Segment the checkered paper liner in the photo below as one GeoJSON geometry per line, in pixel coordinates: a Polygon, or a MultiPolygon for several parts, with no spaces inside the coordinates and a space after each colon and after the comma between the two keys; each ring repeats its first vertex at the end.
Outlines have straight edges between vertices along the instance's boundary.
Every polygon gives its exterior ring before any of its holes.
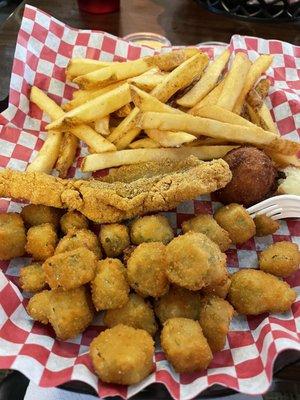
{"type": "MultiPolygon", "coordinates": [[[[20,292],[17,286],[20,267],[31,260],[25,258],[0,263],[0,282],[0,368],[9,368],[19,370],[40,386],[55,386],[71,380],[79,380],[90,384],[103,397],[117,395],[128,398],[154,382],[162,382],[175,399],[188,400],[215,383],[249,394],[259,394],[266,391],[271,383],[274,360],[280,352],[287,349],[300,349],[300,271],[287,281],[297,290],[297,299],[290,312],[282,314],[262,315],[255,317],[236,316],[232,322],[224,350],[215,354],[213,361],[206,372],[189,374],[176,374],[157,345],[154,362],[154,372],[140,384],[127,387],[101,383],[94,373],[88,354],[88,345],[101,329],[101,316],[97,317],[86,331],[76,339],[63,342],[56,339],[51,328],[32,321],[26,313],[27,295],[20,292]]],[[[0,166],[24,170],[40,148],[44,138],[43,130],[48,119],[38,108],[28,102],[31,85],[35,85],[47,92],[59,104],[71,98],[73,86],[65,82],[64,69],[71,57],[84,57],[105,60],[125,60],[153,54],[153,49],[133,45],[104,32],[72,29],[54,18],[31,6],[26,6],[17,42],[12,72],[9,97],[9,107],[0,116],[0,166]]],[[[300,47],[274,40],[270,41],[235,35],[229,44],[232,52],[243,51],[253,60],[261,53],[274,54],[274,62],[267,74],[272,83],[268,105],[282,135],[293,140],[300,140],[300,47]]],[[[240,247],[232,246],[227,253],[230,272],[250,266],[257,267],[257,254],[273,242],[287,240],[300,244],[300,220],[281,221],[280,228],[275,235],[262,238],[253,238],[240,247]]],[[[173,212],[165,213],[178,233],[182,221],[195,214],[206,212],[212,213],[219,205],[208,196],[203,196],[197,200],[183,203],[173,212]]],[[[20,211],[21,204],[0,198],[0,211],[20,211]]],[[[86,151],[84,145],[78,158],[68,175],[77,177],[82,176],[78,167],[80,158],[86,151]]],[[[216,47],[203,49],[213,58],[221,49],[216,47]]]]}

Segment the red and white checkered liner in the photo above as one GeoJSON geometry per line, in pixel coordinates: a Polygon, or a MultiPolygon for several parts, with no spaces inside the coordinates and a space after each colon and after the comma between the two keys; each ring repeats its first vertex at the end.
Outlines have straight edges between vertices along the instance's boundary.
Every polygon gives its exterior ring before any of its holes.
{"type": "MultiPolygon", "coordinates": [[[[299,294],[290,312],[283,314],[263,315],[251,318],[239,316],[233,320],[225,349],[215,355],[209,369],[202,373],[177,375],[166,361],[163,352],[157,347],[155,358],[155,372],[138,385],[127,387],[100,383],[93,372],[88,353],[88,345],[101,329],[100,318],[80,337],[66,342],[56,341],[52,329],[32,321],[25,311],[26,299],[17,288],[19,267],[30,260],[18,259],[8,263],[2,262],[0,276],[0,368],[18,369],[36,383],[44,387],[55,386],[71,380],[81,380],[93,386],[101,397],[119,395],[127,399],[153,382],[162,382],[176,399],[190,399],[213,384],[220,384],[248,394],[258,394],[268,390],[272,377],[272,369],[276,356],[285,349],[300,349],[300,271],[288,280],[299,294]]],[[[120,60],[133,59],[154,53],[152,49],[133,45],[104,32],[73,29],[32,6],[26,6],[17,42],[11,80],[8,109],[0,115],[0,166],[24,170],[41,146],[44,138],[42,131],[48,119],[38,108],[29,103],[30,86],[35,85],[44,90],[59,104],[71,98],[73,87],[65,82],[64,68],[71,57],[85,57],[104,60],[120,60]]],[[[233,52],[245,51],[253,61],[260,53],[274,54],[274,62],[267,75],[272,82],[268,105],[282,135],[295,140],[300,140],[300,47],[274,40],[269,41],[255,38],[234,35],[229,46],[233,52]]],[[[255,238],[241,246],[231,248],[227,253],[230,272],[243,267],[257,266],[257,253],[273,242],[283,240],[290,240],[300,245],[300,220],[281,221],[280,229],[275,235],[262,238],[255,238]]],[[[197,213],[212,212],[219,205],[208,196],[204,196],[200,199],[185,203],[178,207],[176,212],[166,213],[174,228],[179,228],[182,221],[197,213]]],[[[0,199],[0,211],[20,211],[20,204],[0,199]]],[[[77,160],[69,176],[80,176],[77,160]]],[[[206,50],[213,58],[220,49],[210,48],[206,50]]]]}

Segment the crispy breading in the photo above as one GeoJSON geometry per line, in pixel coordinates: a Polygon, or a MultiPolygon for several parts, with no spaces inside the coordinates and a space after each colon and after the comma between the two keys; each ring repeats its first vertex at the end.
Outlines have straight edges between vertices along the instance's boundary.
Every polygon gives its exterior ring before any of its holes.
{"type": "Polygon", "coordinates": [[[165,174],[161,171],[156,175],[150,178],[139,179],[131,183],[116,182],[112,183],[101,182],[97,180],[66,180],[47,175],[43,173],[14,171],[6,169],[0,172],[0,196],[27,200],[31,203],[78,210],[87,217],[97,223],[107,223],[116,222],[154,211],[168,211],[184,201],[193,199],[203,194],[207,194],[225,186],[231,180],[231,173],[226,162],[220,159],[209,162],[198,161],[196,166],[165,174]]]}

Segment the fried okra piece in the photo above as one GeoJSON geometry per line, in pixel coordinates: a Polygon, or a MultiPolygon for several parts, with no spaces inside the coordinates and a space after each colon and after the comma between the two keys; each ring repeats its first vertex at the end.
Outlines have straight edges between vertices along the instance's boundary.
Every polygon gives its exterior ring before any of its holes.
{"type": "Polygon", "coordinates": [[[260,237],[275,233],[279,228],[279,222],[263,214],[262,215],[258,215],[254,218],[254,222],[256,227],[256,236],[260,237]]]}
{"type": "Polygon", "coordinates": [[[52,224],[56,229],[59,225],[59,223],[62,212],[61,210],[56,208],[42,205],[36,205],[30,204],[25,206],[24,206],[21,212],[21,215],[25,223],[28,227],[40,225],[47,223],[52,224]]]}
{"type": "Polygon", "coordinates": [[[174,238],[166,247],[167,257],[167,267],[166,271],[168,279],[175,284],[190,290],[199,290],[206,286],[221,284],[227,279],[226,260],[226,255],[222,253],[217,245],[204,234],[190,231],[183,235],[174,238]]]}
{"type": "Polygon", "coordinates": [[[172,365],[177,373],[182,373],[206,370],[212,359],[212,353],[207,341],[198,322],[187,318],[173,318],[167,320],[164,325],[161,334],[161,344],[167,359],[172,365]]]}
{"type": "Polygon", "coordinates": [[[60,288],[53,290],[45,290],[34,295],[29,301],[27,308],[27,313],[34,319],[44,324],[51,323],[57,337],[62,340],[72,339],[81,333],[91,324],[94,314],[92,303],[88,292],[85,287],[81,287],[67,291],[60,288]]]}
{"type": "Polygon", "coordinates": [[[132,243],[136,244],[140,244],[144,242],[161,242],[165,244],[169,243],[173,239],[174,235],[173,231],[167,218],[161,215],[150,215],[139,218],[133,222],[131,226],[130,233],[132,243]]]}
{"type": "Polygon", "coordinates": [[[20,257],[25,254],[26,234],[23,221],[20,215],[16,213],[0,213],[0,260],[9,260],[16,257],[20,257]]]}
{"type": "Polygon", "coordinates": [[[229,233],[229,236],[232,242],[236,244],[240,244],[244,243],[254,236],[256,232],[255,224],[253,220],[247,211],[244,207],[238,204],[233,203],[220,208],[216,212],[214,217],[219,225],[229,233]]]}
{"type": "Polygon", "coordinates": [[[204,234],[210,238],[214,242],[219,246],[221,251],[224,252],[230,247],[231,241],[228,232],[221,227],[211,215],[207,214],[200,214],[189,220],[183,222],[182,229],[183,233],[190,231],[198,232],[204,234]]]}
{"type": "Polygon", "coordinates": [[[126,275],[125,268],[119,259],[115,259],[107,258],[98,262],[95,278],[91,281],[92,300],[97,311],[119,308],[123,307],[127,303],[129,298],[128,296],[130,288],[126,280],[126,275]]]}
{"type": "Polygon", "coordinates": [[[166,273],[167,262],[166,259],[166,251],[165,246],[161,243],[155,242],[151,243],[142,243],[133,251],[127,263],[127,276],[130,286],[139,294],[144,297],[150,296],[159,297],[163,295],[168,291],[169,285],[166,273]]]}
{"type": "Polygon", "coordinates": [[[259,266],[262,271],[272,274],[279,277],[286,277],[290,275],[299,269],[300,261],[300,252],[297,244],[287,241],[282,241],[273,244],[263,251],[261,253],[259,257],[259,266]]]}
{"type": "Polygon", "coordinates": [[[26,251],[36,260],[44,261],[45,260],[53,255],[55,250],[58,239],[57,234],[53,225],[49,223],[45,223],[37,226],[33,226],[28,230],[27,235],[26,251]]]}
{"type": "Polygon", "coordinates": [[[62,232],[66,235],[69,231],[73,231],[79,229],[88,229],[88,220],[84,215],[79,212],[75,210],[73,211],[69,211],[62,216],[60,220],[60,224],[62,232]]]}
{"type": "Polygon", "coordinates": [[[99,235],[99,239],[107,257],[117,257],[122,254],[124,249],[129,246],[130,242],[129,233],[128,229],[126,225],[118,224],[109,224],[105,225],[102,225],[99,235]]]}
{"type": "Polygon", "coordinates": [[[90,356],[96,373],[103,382],[127,385],[135,384],[141,381],[151,373],[153,369],[154,343],[152,338],[147,332],[143,330],[120,324],[99,334],[91,343],[90,348],[90,356]]]}
{"type": "Polygon", "coordinates": [[[152,336],[154,336],[157,330],[157,326],[153,310],[150,304],[137,294],[131,293],[129,296],[129,300],[122,308],[116,309],[106,311],[105,315],[103,320],[105,325],[111,328],[119,324],[123,324],[138,329],[142,329],[148,332],[152,336]]]}
{"type": "Polygon", "coordinates": [[[38,292],[42,290],[46,287],[45,275],[41,263],[32,263],[31,265],[25,266],[20,269],[20,275],[19,282],[21,287],[24,291],[31,292],[38,292]]]}
{"type": "Polygon", "coordinates": [[[55,250],[55,254],[59,254],[68,251],[74,250],[78,248],[82,247],[86,248],[91,251],[96,255],[98,259],[102,259],[102,253],[99,244],[97,236],[91,231],[87,229],[77,229],[79,230],[70,231],[60,240],[55,250]]]}
{"type": "Polygon", "coordinates": [[[228,299],[238,313],[249,315],[257,315],[267,312],[273,313],[287,312],[296,298],[296,293],[287,283],[272,275],[259,270],[249,269],[243,269],[233,274],[231,278],[231,283],[228,296],[228,299]]]}
{"type": "Polygon", "coordinates": [[[171,286],[169,292],[157,300],[155,302],[155,313],[158,318],[162,324],[168,320],[168,319],[180,317],[198,320],[199,316],[200,297],[199,293],[195,292],[179,287],[175,286],[171,286]]]}
{"type": "Polygon", "coordinates": [[[228,275],[226,279],[223,283],[216,285],[210,285],[203,288],[202,292],[205,294],[211,294],[225,299],[227,296],[231,282],[230,278],[228,275]]]}
{"type": "Polygon", "coordinates": [[[83,247],[55,255],[47,259],[42,266],[45,273],[46,281],[53,290],[60,287],[66,290],[77,288],[91,281],[95,276],[97,265],[97,258],[93,252],[83,247]]]}
{"type": "Polygon", "coordinates": [[[224,348],[226,341],[226,337],[229,330],[230,323],[233,317],[234,313],[234,309],[229,302],[217,296],[211,295],[205,295],[201,300],[200,310],[199,317],[199,322],[202,329],[203,333],[207,340],[209,345],[212,352],[216,352],[221,350],[224,348]]]}

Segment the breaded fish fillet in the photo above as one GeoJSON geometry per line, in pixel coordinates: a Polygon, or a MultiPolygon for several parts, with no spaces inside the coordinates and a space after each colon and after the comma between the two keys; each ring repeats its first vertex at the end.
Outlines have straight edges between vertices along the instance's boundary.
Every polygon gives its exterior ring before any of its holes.
{"type": "Polygon", "coordinates": [[[196,198],[200,195],[212,192],[225,186],[231,180],[231,173],[227,163],[221,159],[208,162],[199,161],[195,158],[190,161],[192,166],[185,166],[179,170],[174,166],[175,171],[169,170],[167,174],[160,171],[153,176],[135,180],[129,183],[120,182],[108,183],[93,179],[87,180],[62,179],[42,173],[13,171],[7,169],[0,171],[0,197],[5,197],[17,199],[22,199],[34,204],[39,204],[61,208],[77,210],[93,221],[99,223],[112,223],[150,212],[170,210],[182,202],[196,198]]]}

